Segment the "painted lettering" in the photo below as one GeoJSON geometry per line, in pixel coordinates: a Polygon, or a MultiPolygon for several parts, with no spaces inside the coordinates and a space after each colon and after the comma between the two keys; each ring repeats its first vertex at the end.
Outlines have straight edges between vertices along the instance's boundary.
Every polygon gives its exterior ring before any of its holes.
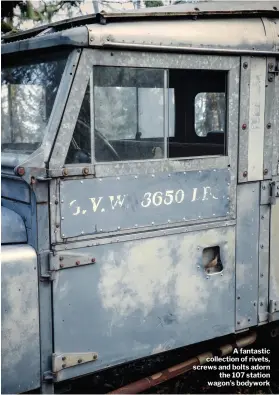
{"type": "Polygon", "coordinates": [[[150,192],[146,192],[144,195],[144,201],[141,202],[141,206],[145,208],[148,207],[151,203],[151,194],[150,192]]]}
{"type": "MultiPolygon", "coordinates": [[[[75,216],[79,214],[80,214],[81,208],[80,210],[80,206],[78,206],[77,205],[76,210],[73,214],[75,216]]],[[[77,200],[74,200],[70,202],[69,206],[72,207],[76,201],[77,200]]]]}
{"type": "Polygon", "coordinates": [[[104,197],[99,197],[97,202],[96,203],[96,199],[95,197],[93,198],[88,198],[91,200],[93,212],[95,213],[97,210],[100,203],[103,198],[104,197]]]}
{"type": "Polygon", "coordinates": [[[203,196],[202,200],[205,201],[203,200],[208,200],[208,195],[212,197],[214,199],[218,200],[218,198],[217,198],[213,195],[211,191],[211,187],[209,186],[205,186],[207,187],[203,187],[203,196]]]}
{"type": "Polygon", "coordinates": [[[193,188],[193,193],[191,202],[198,200],[200,199],[197,199],[197,192],[198,188],[193,188]]]}
{"type": "Polygon", "coordinates": [[[118,204],[121,208],[124,202],[125,198],[128,195],[117,195],[115,201],[115,196],[109,196],[109,197],[111,204],[112,210],[113,208],[113,211],[118,204]]]}

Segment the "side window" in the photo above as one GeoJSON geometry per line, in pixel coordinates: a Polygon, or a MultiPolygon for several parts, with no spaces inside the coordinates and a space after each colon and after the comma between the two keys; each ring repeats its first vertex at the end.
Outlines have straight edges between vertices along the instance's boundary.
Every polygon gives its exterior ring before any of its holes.
{"type": "Polygon", "coordinates": [[[227,72],[220,71],[196,70],[135,68],[104,66],[95,66],[93,70],[93,77],[92,92],[87,88],[69,150],[66,163],[84,163],[91,162],[91,156],[97,162],[144,160],[171,158],[184,158],[208,156],[223,156],[227,154],[227,132],[226,128],[227,110],[227,72]],[[94,133],[94,141],[91,145],[91,133],[94,133]],[[94,151],[92,156],[90,147],[94,145],[94,151]]]}
{"type": "Polygon", "coordinates": [[[91,127],[90,104],[90,90],[88,85],[82,104],[77,121],[66,159],[66,164],[81,163],[91,163],[91,127]]]}
{"type": "Polygon", "coordinates": [[[164,97],[164,70],[115,67],[98,67],[94,67],[94,121],[95,143],[95,158],[97,162],[111,161],[114,160],[120,161],[150,159],[157,158],[164,158],[164,109],[166,105],[164,97]]]}

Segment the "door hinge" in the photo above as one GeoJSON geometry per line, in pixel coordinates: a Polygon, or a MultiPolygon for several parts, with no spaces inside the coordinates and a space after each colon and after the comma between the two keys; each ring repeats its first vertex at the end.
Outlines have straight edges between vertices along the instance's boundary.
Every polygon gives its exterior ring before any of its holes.
{"type": "Polygon", "coordinates": [[[55,354],[55,352],[52,356],[52,364],[53,374],[57,373],[62,370],[79,365],[90,362],[95,362],[98,358],[98,354],[95,352],[86,352],[84,353],[71,353],[55,354]]]}
{"type": "Polygon", "coordinates": [[[277,198],[279,198],[279,181],[273,181],[271,182],[267,180],[261,182],[261,191],[260,204],[263,205],[269,204],[271,205],[275,205],[276,203],[277,198]]]}
{"type": "Polygon", "coordinates": [[[48,381],[53,382],[55,377],[56,376],[52,373],[54,372],[48,371],[47,371],[43,373],[43,381],[48,381]]]}
{"type": "Polygon", "coordinates": [[[279,72],[279,61],[277,60],[275,60],[275,62],[272,61],[268,63],[268,81],[271,82],[274,80],[275,76],[278,76],[279,72]]]}
{"type": "Polygon", "coordinates": [[[55,279],[55,272],[51,271],[46,272],[48,273],[43,274],[40,276],[40,280],[41,282],[50,281],[54,281],[55,279]]]}

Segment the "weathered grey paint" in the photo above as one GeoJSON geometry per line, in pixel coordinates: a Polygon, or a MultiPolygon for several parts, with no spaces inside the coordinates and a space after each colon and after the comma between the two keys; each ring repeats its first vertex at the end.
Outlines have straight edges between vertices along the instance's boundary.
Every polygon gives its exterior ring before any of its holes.
{"type": "Polygon", "coordinates": [[[214,169],[205,171],[177,173],[164,173],[141,176],[128,176],[112,178],[65,181],[60,183],[61,238],[68,238],[79,235],[114,231],[133,228],[194,220],[200,220],[215,217],[227,217],[230,211],[230,173],[228,169],[218,170],[214,169]]]}
{"type": "Polygon", "coordinates": [[[28,391],[39,387],[40,383],[40,362],[39,329],[38,290],[37,257],[34,249],[27,245],[14,245],[10,246],[2,246],[1,257],[1,314],[2,352],[1,356],[2,368],[2,393],[18,393],[28,391]]]}
{"type": "MultiPolygon", "coordinates": [[[[271,206],[271,218],[270,241],[270,277],[269,290],[270,304],[272,300],[277,303],[277,307],[276,311],[270,318],[271,321],[279,319],[279,258],[278,260],[279,254],[279,196],[276,199],[276,204],[271,206]]],[[[279,182],[279,177],[274,179],[279,182]]]]}
{"type": "Polygon", "coordinates": [[[31,200],[30,192],[30,188],[28,184],[23,181],[20,177],[10,176],[2,176],[1,181],[1,196],[5,198],[29,204],[31,200]]]}
{"type": "Polygon", "coordinates": [[[53,285],[54,317],[54,352],[58,354],[66,352],[97,352],[99,356],[96,361],[64,370],[58,374],[58,381],[84,374],[112,365],[142,357],[229,333],[234,330],[235,308],[234,298],[235,294],[235,226],[219,229],[210,229],[174,235],[169,235],[141,240],[73,250],[74,254],[78,253],[91,255],[96,259],[95,264],[65,269],[57,271],[53,285]],[[203,249],[212,246],[219,246],[224,271],[209,275],[204,271],[203,249]]]}
{"type": "Polygon", "coordinates": [[[236,238],[236,330],[244,329],[257,324],[258,320],[257,314],[258,288],[258,268],[259,254],[258,250],[259,236],[259,183],[238,184],[237,191],[237,215],[236,238]]]}
{"type": "Polygon", "coordinates": [[[250,99],[249,110],[249,120],[248,143],[248,172],[247,181],[255,181],[263,179],[263,163],[264,147],[265,115],[265,91],[266,69],[266,58],[252,58],[251,61],[250,90],[249,95],[250,99]]]}
{"type": "Polygon", "coordinates": [[[1,244],[22,243],[27,243],[27,238],[26,229],[22,217],[15,212],[5,207],[1,207],[1,244]]]}

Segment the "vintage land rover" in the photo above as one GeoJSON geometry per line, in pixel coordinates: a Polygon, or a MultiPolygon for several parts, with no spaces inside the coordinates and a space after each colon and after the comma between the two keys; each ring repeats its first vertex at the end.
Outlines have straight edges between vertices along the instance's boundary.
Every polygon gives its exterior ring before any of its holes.
{"type": "Polygon", "coordinates": [[[214,1],[182,4],[122,13],[101,13],[56,23],[2,38],[2,171],[2,393],[20,393],[33,390],[51,394],[58,383],[163,352],[207,340],[278,324],[279,312],[279,1],[214,1]]]}

